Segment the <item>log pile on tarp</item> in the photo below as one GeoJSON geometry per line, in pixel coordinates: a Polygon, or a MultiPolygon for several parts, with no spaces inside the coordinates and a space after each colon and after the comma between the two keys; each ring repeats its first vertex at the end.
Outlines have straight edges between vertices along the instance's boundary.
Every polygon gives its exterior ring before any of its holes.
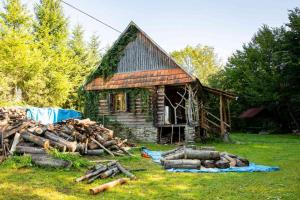
{"type": "Polygon", "coordinates": [[[99,164],[94,166],[86,172],[86,174],[80,177],[75,180],[76,182],[80,182],[85,180],[88,182],[86,183],[91,183],[97,179],[105,179],[111,177],[113,177],[118,174],[122,173],[124,174],[131,179],[136,179],[135,175],[134,175],[122,166],[119,162],[115,161],[112,161],[106,164],[99,164]]]}
{"type": "Polygon", "coordinates": [[[247,159],[240,157],[236,155],[225,152],[220,152],[215,150],[214,147],[203,147],[199,149],[184,147],[180,147],[175,149],[162,153],[162,157],[161,162],[165,169],[176,168],[181,169],[189,169],[212,168],[221,168],[238,167],[249,166],[249,162],[247,159]]]}
{"type": "Polygon", "coordinates": [[[56,124],[44,125],[26,118],[26,114],[25,109],[5,108],[0,108],[0,158],[7,157],[15,152],[21,154],[40,154],[45,152],[49,149],[58,149],[59,151],[78,152],[83,155],[102,155],[106,153],[112,156],[131,155],[128,151],[128,148],[133,145],[129,143],[128,144],[127,139],[123,140],[117,137],[114,137],[113,131],[106,128],[102,125],[88,119],[78,120],[80,119],[70,119],[56,124]]]}

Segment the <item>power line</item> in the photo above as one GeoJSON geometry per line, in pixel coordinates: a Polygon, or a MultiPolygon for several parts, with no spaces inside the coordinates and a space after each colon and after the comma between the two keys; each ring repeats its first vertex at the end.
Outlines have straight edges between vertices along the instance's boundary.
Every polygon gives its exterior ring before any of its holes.
{"type": "Polygon", "coordinates": [[[72,5],[68,3],[63,0],[61,0],[61,2],[70,7],[82,13],[83,14],[84,14],[93,19],[108,27],[113,30],[119,33],[123,33],[122,32],[106,23],[98,19],[87,13],[72,5]]]}

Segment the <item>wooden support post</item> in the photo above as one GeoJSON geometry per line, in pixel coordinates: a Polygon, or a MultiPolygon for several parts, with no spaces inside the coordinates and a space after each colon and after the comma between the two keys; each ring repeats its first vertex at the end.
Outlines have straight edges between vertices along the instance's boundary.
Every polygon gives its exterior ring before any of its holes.
{"type": "Polygon", "coordinates": [[[181,127],[179,125],[178,129],[179,127],[179,144],[181,140],[181,138],[180,140],[181,134],[181,130],[180,129],[181,127]]]}
{"type": "Polygon", "coordinates": [[[228,123],[230,126],[230,130],[231,128],[231,121],[230,108],[230,102],[231,101],[227,100],[227,104],[228,118],[228,123]]]}
{"type": "Polygon", "coordinates": [[[161,143],[162,135],[162,127],[160,127],[160,134],[159,143],[161,143]]]}
{"type": "Polygon", "coordinates": [[[225,130],[223,118],[223,97],[224,96],[220,95],[220,104],[219,102],[220,106],[219,104],[220,119],[220,126],[221,136],[223,136],[225,132],[225,130]]]}
{"type": "Polygon", "coordinates": [[[171,144],[173,144],[173,124],[170,126],[172,127],[171,138],[171,144]]]}

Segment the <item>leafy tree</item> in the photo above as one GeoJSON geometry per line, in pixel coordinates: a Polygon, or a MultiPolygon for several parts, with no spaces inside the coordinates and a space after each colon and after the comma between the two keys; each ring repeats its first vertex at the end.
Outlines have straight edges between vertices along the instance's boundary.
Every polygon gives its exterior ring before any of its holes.
{"type": "Polygon", "coordinates": [[[289,22],[287,25],[286,23],[287,29],[284,35],[284,40],[282,44],[282,50],[280,55],[283,61],[281,66],[282,70],[281,76],[282,78],[281,88],[281,92],[280,96],[281,100],[282,110],[286,109],[288,114],[287,119],[291,119],[291,127],[300,130],[300,10],[298,7],[293,10],[289,10],[289,22]]]}
{"type": "Polygon", "coordinates": [[[271,28],[265,25],[259,29],[250,42],[243,46],[242,50],[237,50],[229,59],[224,69],[215,75],[210,80],[210,84],[215,87],[235,92],[239,96],[239,100],[235,103],[233,113],[237,116],[243,111],[251,107],[265,106],[273,115],[273,124],[279,128],[286,129],[300,129],[299,124],[300,108],[300,94],[299,89],[300,75],[299,71],[300,67],[300,14],[299,7],[289,12],[289,23],[285,26],[278,28],[271,28]]]}
{"type": "MultiPolygon", "coordinates": [[[[15,99],[14,91],[21,91],[22,93],[23,101],[27,102],[33,100],[31,94],[36,94],[39,90],[36,88],[32,88],[31,91],[27,90],[27,83],[33,81],[41,72],[40,68],[42,61],[40,52],[36,48],[32,35],[31,28],[32,20],[28,12],[19,0],[7,0],[4,4],[4,10],[0,15],[1,19],[0,62],[0,74],[4,77],[1,81],[0,96],[1,94],[2,101],[11,101],[15,99]]],[[[10,103],[18,103],[14,101],[10,103]]]]}
{"type": "Polygon", "coordinates": [[[214,53],[214,49],[211,47],[198,45],[194,47],[188,46],[181,50],[172,52],[171,55],[175,60],[189,71],[196,75],[199,79],[201,83],[208,84],[208,77],[209,77],[219,71],[220,67],[216,54],[214,53]]]}

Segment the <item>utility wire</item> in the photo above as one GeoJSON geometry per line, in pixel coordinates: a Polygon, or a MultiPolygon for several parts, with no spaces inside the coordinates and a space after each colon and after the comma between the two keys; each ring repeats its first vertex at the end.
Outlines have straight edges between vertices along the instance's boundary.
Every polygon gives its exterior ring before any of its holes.
{"type": "Polygon", "coordinates": [[[93,19],[108,27],[113,30],[119,33],[123,33],[122,32],[106,23],[98,19],[87,13],[72,5],[68,3],[63,0],[61,0],[61,2],[70,7],[82,13],[83,14],[84,14],[93,19]]]}

